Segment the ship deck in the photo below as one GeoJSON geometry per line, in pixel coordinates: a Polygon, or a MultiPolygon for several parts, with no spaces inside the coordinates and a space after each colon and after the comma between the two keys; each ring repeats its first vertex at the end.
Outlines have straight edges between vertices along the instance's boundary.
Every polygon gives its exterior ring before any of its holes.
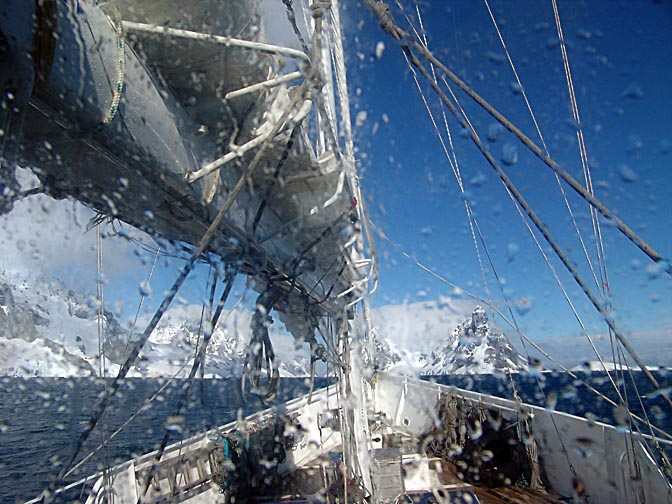
{"type": "MultiPolygon", "coordinates": [[[[565,501],[544,491],[518,485],[495,487],[478,486],[467,483],[458,476],[458,470],[455,464],[444,460],[415,456],[413,461],[405,460],[401,457],[379,457],[378,464],[380,479],[380,503],[402,503],[429,504],[438,502],[496,504],[561,504],[565,501]],[[424,473],[425,481],[433,481],[431,488],[417,488],[418,473],[424,473]]],[[[293,472],[275,492],[261,496],[251,497],[250,502],[261,504],[268,504],[276,502],[321,502],[332,503],[351,502],[350,498],[345,499],[343,482],[338,475],[337,465],[323,464],[318,466],[305,467],[293,472]]],[[[351,496],[360,497],[355,489],[351,488],[351,496]]]]}

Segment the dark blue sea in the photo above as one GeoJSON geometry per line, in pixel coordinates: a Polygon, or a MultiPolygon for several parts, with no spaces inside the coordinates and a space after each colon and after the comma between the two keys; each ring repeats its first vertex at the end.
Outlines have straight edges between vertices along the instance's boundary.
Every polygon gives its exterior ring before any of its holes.
{"type": "MultiPolygon", "coordinates": [[[[105,386],[101,380],[76,378],[1,378],[0,383],[0,503],[24,502],[39,495],[58,471],[72,444],[80,434],[105,386]]],[[[108,407],[106,431],[111,434],[135,412],[139,415],[110,444],[106,461],[98,454],[66,480],[75,481],[102,469],[104,463],[113,465],[158,448],[167,426],[171,429],[171,443],[205,430],[265,408],[255,396],[242,397],[238,379],[205,380],[194,384],[182,414],[184,421],[167,423],[167,418],[174,415],[183,382],[179,380],[171,382],[149,405],[145,403],[167,382],[159,379],[127,379],[108,407]]],[[[611,386],[603,373],[592,373],[577,381],[564,373],[516,376],[512,384],[510,378],[486,375],[472,377],[460,376],[444,376],[430,378],[438,382],[510,398],[514,387],[524,401],[612,423],[618,423],[619,416],[612,406],[587,389],[586,383],[605,392],[613,398],[615,393],[609,391],[611,386]],[[540,392],[539,383],[543,385],[544,393],[540,392]]],[[[639,371],[635,380],[640,395],[645,395],[644,404],[653,422],[668,432],[672,432],[672,414],[659,394],[655,394],[639,371]]],[[[273,404],[278,404],[308,392],[309,381],[302,379],[282,379],[279,394],[273,404]]],[[[81,453],[89,453],[102,439],[102,431],[96,428],[81,453]]],[[[632,409],[642,414],[633,385],[629,383],[627,390],[632,409]]],[[[672,373],[656,373],[663,387],[669,388],[672,383],[672,373]]],[[[327,380],[317,379],[316,388],[327,386],[327,380]]],[[[68,501],[78,496],[69,494],[68,501]]]]}

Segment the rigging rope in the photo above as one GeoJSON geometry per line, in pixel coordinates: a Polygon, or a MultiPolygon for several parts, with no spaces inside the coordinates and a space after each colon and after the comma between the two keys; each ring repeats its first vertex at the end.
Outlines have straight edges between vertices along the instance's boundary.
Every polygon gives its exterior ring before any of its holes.
{"type": "MultiPolygon", "coordinates": [[[[594,195],[591,172],[587,156],[587,149],[585,143],[580,115],[567,52],[567,48],[561,24],[559,12],[557,4],[557,0],[552,0],[554,16],[562,56],[563,64],[570,101],[573,118],[577,126],[576,133],[580,156],[586,187],[590,194],[594,195]]],[[[596,287],[601,294],[604,301],[608,292],[609,280],[605,256],[605,250],[600,222],[596,211],[594,207],[589,205],[589,209],[595,238],[595,243],[600,276],[600,282],[595,277],[596,287]]],[[[613,335],[610,335],[612,342],[613,346],[613,335]]],[[[589,262],[592,272],[592,263],[589,262]]]]}
{"type": "MultiPolygon", "coordinates": [[[[98,223],[96,227],[96,261],[97,265],[96,288],[97,316],[97,326],[99,361],[99,376],[102,380],[101,386],[103,395],[107,393],[106,374],[105,337],[105,318],[103,288],[103,249],[101,227],[102,223],[98,223]]],[[[109,485],[109,474],[110,464],[108,450],[104,449],[102,453],[103,462],[103,475],[106,485],[109,485]]],[[[101,444],[107,448],[109,441],[108,432],[109,428],[107,414],[103,418],[103,424],[101,428],[101,444]]]]}
{"type": "Polygon", "coordinates": [[[103,281],[102,247],[101,224],[99,223],[96,227],[96,263],[97,267],[96,288],[97,318],[98,349],[99,365],[99,377],[104,379],[106,370],[105,353],[104,316],[103,281]]]}
{"type": "MultiPolygon", "coordinates": [[[[231,289],[237,272],[235,271],[228,271],[224,280],[226,283],[225,288],[222,293],[216,310],[210,322],[210,329],[206,331],[202,343],[196,348],[197,354],[192,365],[189,376],[183,385],[181,393],[176,406],[174,415],[179,416],[183,408],[199,367],[205,366],[206,352],[209,343],[231,289]]],[[[167,428],[159,448],[154,458],[154,463],[148,473],[141,493],[138,502],[140,504],[149,487],[152,479],[155,473],[158,469],[159,463],[170,438],[171,430],[167,428]]],[[[214,288],[210,292],[214,297],[214,288]]],[[[216,278],[213,284],[216,285],[216,278]]]]}
{"type": "MultiPolygon", "coordinates": [[[[660,384],[647,368],[625,336],[616,325],[613,318],[604,306],[591,290],[549,232],[545,225],[526,201],[498,162],[477,136],[474,130],[470,130],[470,138],[497,174],[500,179],[510,191],[548,243],[553,249],[557,256],[596,309],[602,316],[617,338],[630,354],[648,379],[656,389],[660,389],[660,384]]],[[[428,59],[436,64],[446,73],[452,73],[419,44],[410,38],[407,33],[396,26],[391,18],[388,7],[384,4],[373,3],[373,7],[376,12],[383,14],[380,24],[385,24],[386,31],[391,34],[399,41],[401,49],[409,56],[413,64],[429,82],[433,89],[464,128],[468,129],[467,123],[459,114],[455,106],[432,78],[428,71],[413,52],[412,48],[418,47],[428,59]],[[386,7],[387,11],[380,9],[381,4],[386,7]]],[[[514,129],[534,145],[522,132],[509,123],[510,130],[514,129]]],[[[672,409],[672,400],[669,396],[664,395],[666,401],[672,409]]],[[[366,4],[372,4],[371,0],[363,0],[366,4]]],[[[495,111],[498,116],[502,117],[500,113],[495,111]]],[[[581,192],[586,192],[581,186],[581,192]]]]}
{"type": "MultiPolygon", "coordinates": [[[[564,39],[557,9],[556,0],[553,0],[556,24],[562,49],[562,54],[574,119],[579,126],[577,133],[580,148],[581,160],[588,189],[593,195],[592,183],[590,177],[590,170],[587,160],[587,153],[583,137],[577,102],[572,81],[564,39]]],[[[514,200],[514,205],[553,275],[590,345],[607,375],[621,403],[626,404],[626,400],[612,377],[594,343],[576,310],[559,278],[529,225],[523,216],[519,207],[514,200]]],[[[497,23],[490,7],[488,0],[484,0],[492,21],[524,99],[540,139],[548,156],[549,152],[526,93],[497,23]]],[[[559,177],[556,173],[556,179],[579,240],[586,259],[598,289],[602,292],[604,300],[604,279],[600,284],[596,277],[595,272],[573,212],[559,177]]],[[[606,271],[606,265],[603,261],[603,246],[601,233],[595,230],[598,256],[598,262],[601,266],[600,272],[606,271]]],[[[594,208],[589,206],[594,229],[599,231],[599,222],[594,208]]],[[[545,393],[539,382],[541,393],[545,393]]],[[[631,419],[632,412],[627,408],[631,419]]],[[[507,191],[512,200],[511,192],[507,191]]],[[[611,340],[613,349],[613,336],[611,340]]]]}
{"type": "MultiPolygon", "coordinates": [[[[560,253],[558,255],[565,265],[570,271],[576,280],[588,296],[591,301],[598,310],[604,317],[609,327],[610,333],[615,333],[615,327],[612,321],[607,318],[607,314],[605,310],[596,302],[596,300],[588,290],[586,285],[582,285],[582,282],[576,271],[568,267],[569,265],[565,258],[560,253]]],[[[514,196],[513,191],[515,191],[515,187],[509,187],[511,184],[507,182],[503,173],[503,170],[499,169],[493,164],[491,159],[488,159],[488,157],[479,144],[480,142],[477,135],[475,131],[469,122],[467,116],[462,109],[462,113],[465,120],[462,124],[464,128],[466,123],[470,127],[472,139],[483,153],[486,158],[490,163],[498,172],[510,196],[514,196]]],[[[417,80],[415,72],[411,66],[409,62],[409,54],[412,58],[412,53],[409,48],[402,43],[402,49],[407,62],[413,73],[416,84],[422,95],[423,100],[432,120],[434,127],[438,135],[438,129],[436,123],[428,106],[426,100],[417,80]]],[[[432,73],[433,79],[429,76],[427,72],[417,63],[419,63],[417,60],[412,63],[419,68],[423,74],[432,85],[442,99],[442,101],[447,101],[438,88],[436,81],[436,75],[434,72],[433,61],[432,63],[430,59],[430,64],[432,68],[432,73]]],[[[580,240],[585,254],[585,246],[582,239],[572,213],[569,204],[565,195],[564,190],[562,193],[571,215],[580,240]]],[[[536,222],[535,216],[526,209],[526,211],[535,224],[549,242],[549,237],[546,233],[544,229],[540,227],[538,222],[536,222]]],[[[656,387],[656,382],[652,375],[648,374],[646,369],[642,367],[641,362],[638,363],[647,376],[647,377],[656,387]]],[[[609,378],[618,394],[622,404],[623,402],[623,398],[620,394],[617,387],[613,381],[610,374],[607,372],[609,378]]],[[[589,336],[588,337],[590,343],[603,366],[606,369],[603,362],[601,357],[594,346],[589,336]]],[[[576,476],[576,474],[568,457],[568,454],[563,444],[563,449],[571,470],[576,476]]],[[[627,348],[627,341],[623,341],[624,338],[620,335],[616,334],[617,338],[621,341],[621,344],[627,348]]],[[[584,161],[584,167],[587,171],[587,163],[585,163],[585,144],[582,151],[582,161],[584,161]]],[[[515,195],[516,201],[517,199],[522,207],[525,208],[525,202],[521,200],[520,195],[515,195]]],[[[447,157],[450,159],[447,154],[446,149],[440,134],[439,135],[442,146],[447,157]]],[[[590,261],[586,253],[586,257],[593,273],[593,277],[595,278],[595,274],[590,261]]],[[[455,109],[453,107],[451,111],[460,121],[460,117],[455,113],[455,109]]],[[[551,243],[551,245],[558,254],[558,247],[551,243]]],[[[604,286],[603,288],[605,282],[602,282],[602,289],[600,289],[600,293],[604,293],[604,286]]],[[[526,98],[526,102],[528,105],[528,109],[530,109],[530,113],[534,116],[529,105],[529,103],[526,98]]],[[[668,403],[672,405],[668,396],[664,396],[668,403]]],[[[629,418],[632,418],[632,413],[628,407],[627,410],[630,416],[629,418]]],[[[634,360],[638,361],[637,355],[632,353],[634,360]]],[[[541,388],[541,383],[539,383],[542,394],[543,396],[544,392],[542,386],[541,388]]],[[[562,286],[561,287],[566,298],[567,296],[566,292],[562,286]]],[[[516,73],[517,80],[522,90],[522,85],[521,85],[516,73]]],[[[600,250],[598,250],[598,261],[601,257],[600,254],[600,250]]],[[[450,86],[446,83],[444,78],[444,82],[450,91],[450,86]]],[[[560,437],[559,432],[556,425],[556,431],[558,434],[559,439],[560,437]]],[[[527,225],[530,233],[534,238],[534,235],[527,225]]],[[[538,131],[543,143],[543,139],[539,130],[538,131]]],[[[594,213],[593,207],[591,207],[591,214],[594,213]]],[[[556,173],[556,178],[559,182],[557,171],[556,173]]],[[[540,247],[537,241],[535,236],[535,242],[537,242],[537,246],[540,247]]],[[[572,306],[572,310],[576,313],[573,307],[570,302],[570,306],[572,306]]],[[[509,56],[509,60],[511,64],[513,68],[513,64],[511,61],[509,56]]],[[[544,253],[544,257],[548,264],[548,261],[546,257],[544,253]]],[[[416,29],[416,35],[420,38],[416,29]]],[[[451,162],[451,166],[455,172],[455,170],[451,162]]],[[[520,214],[520,209],[516,206],[516,207],[520,214]]],[[[509,305],[509,310],[512,316],[513,316],[511,311],[509,305]]],[[[503,39],[501,39],[501,33],[500,38],[503,44],[503,39]]],[[[450,109],[450,105],[448,102],[447,104],[450,109]]],[[[420,16],[419,11],[417,16],[421,17],[420,16]]],[[[410,19],[408,24],[412,24],[410,21],[410,19]]],[[[535,126],[537,124],[535,118],[535,126]]],[[[554,274],[557,280],[557,275],[554,274]]],[[[515,324],[515,317],[513,317],[514,321],[515,324]]],[[[601,277],[602,275],[602,268],[601,270],[601,277]]],[[[630,352],[631,350],[629,347],[628,349],[630,352]]],[[[592,192],[592,186],[591,188],[591,194],[592,192]]],[[[562,439],[560,439],[560,440],[562,444],[562,439]]],[[[453,93],[454,100],[455,98],[453,93]]],[[[425,48],[426,50],[426,43],[425,48]]],[[[494,23],[494,17],[493,20],[494,23]]],[[[508,51],[507,54],[508,57],[508,51]]],[[[514,70],[515,73],[515,67],[514,70]]],[[[451,92],[452,95],[452,89],[451,92]]],[[[486,251],[487,254],[487,248],[486,251]]],[[[636,459],[635,462],[636,465],[636,459]]],[[[489,5],[488,8],[489,10],[489,5]]],[[[491,15],[492,17],[492,12],[491,15]]],[[[498,32],[499,34],[499,29],[498,32]]],[[[545,147],[545,142],[544,145],[545,147]]],[[[459,179],[458,182],[459,184],[459,179]]],[[[460,186],[461,188],[461,183],[460,186]]],[[[515,200],[514,203],[515,205],[515,200]]],[[[550,267],[550,262],[549,265],[550,267]]],[[[603,298],[604,300],[604,295],[603,298]]],[[[634,451],[634,446],[633,449],[634,451]]]]}
{"type": "MultiPolygon", "coordinates": [[[[628,371],[639,405],[640,409],[643,413],[644,417],[644,422],[649,431],[653,443],[667,475],[668,479],[672,476],[672,463],[665,452],[660,445],[659,441],[654,432],[654,427],[649,418],[649,414],[642,401],[642,396],[639,392],[639,388],[633,373],[633,370],[629,367],[627,359],[619,347],[619,354],[623,359],[625,367],[628,371]]],[[[631,422],[634,419],[641,421],[643,420],[631,414],[629,410],[631,422]]],[[[635,424],[638,432],[640,433],[642,441],[646,439],[641,432],[638,425],[635,424]]],[[[625,389],[625,380],[623,379],[623,383],[625,389]]]]}
{"type": "MultiPolygon", "coordinates": [[[[122,352],[123,359],[127,358],[127,353],[130,346],[131,341],[134,334],[133,331],[135,329],[140,312],[144,301],[146,296],[146,289],[141,289],[140,291],[141,295],[131,327],[125,347],[123,353],[122,352]]],[[[145,282],[146,286],[149,286],[152,278],[159,255],[161,250],[161,246],[158,246],[149,272],[147,278],[145,282]]]]}
{"type": "Polygon", "coordinates": [[[522,211],[507,188],[507,193],[512,200],[516,209],[545,262],[560,289],[565,300],[568,304],[583,333],[588,341],[590,345],[618,396],[621,401],[623,400],[617,385],[614,381],[601,355],[597,349],[588,331],[574,305],[565,287],[532,229],[527,221],[524,217],[522,211]]]}
{"type": "MultiPolygon", "coordinates": [[[[487,9],[499,39],[519,88],[544,150],[546,157],[551,155],[544,138],[528,97],[526,89],[523,85],[513,61],[498,24],[493,13],[488,0],[484,0],[487,9]]],[[[580,242],[583,253],[598,289],[601,287],[596,275],[592,262],[586,248],[582,234],[579,229],[578,224],[562,183],[559,175],[555,173],[555,178],[569,214],[575,231],[580,242]]],[[[585,151],[585,145],[584,145],[581,158],[584,171],[589,167],[586,160],[585,151]]],[[[580,119],[578,119],[578,108],[573,106],[576,110],[575,120],[580,124],[580,119]]],[[[589,205],[591,214],[596,218],[595,209],[589,205]]],[[[588,190],[593,194],[592,185],[588,190]]],[[[569,94],[573,96],[573,86],[569,94]]],[[[581,134],[581,141],[584,139],[581,134]]]]}
{"type": "MultiPolygon", "coordinates": [[[[403,55],[413,75],[416,84],[441,144],[445,154],[456,178],[463,197],[469,221],[472,237],[477,255],[486,293],[489,293],[483,265],[474,229],[478,230],[478,235],[498,284],[501,292],[506,300],[508,310],[516,331],[520,338],[528,362],[531,363],[530,355],[522,335],[516,318],[512,310],[511,304],[504,292],[503,285],[488,249],[483,235],[472,213],[470,204],[464,196],[465,192],[457,163],[456,153],[453,149],[455,164],[451,160],[442,137],[439,131],[432,112],[428,105],[426,98],[417,79],[417,75],[406,54],[403,55]]],[[[555,420],[551,417],[554,428],[560,440],[562,450],[571,471],[576,478],[576,472],[569,458],[568,452],[561,437],[555,420]]],[[[424,44],[427,45],[422,24],[422,18],[418,6],[416,6],[417,13],[423,35],[424,44]]],[[[541,380],[537,377],[537,384],[543,397],[546,397],[541,380]]],[[[450,134],[442,103],[440,101],[449,136],[450,134]]],[[[436,82],[434,66],[430,63],[433,78],[436,82]]],[[[518,395],[509,372],[515,396],[518,395]]],[[[406,16],[408,22],[412,26],[411,20],[406,16]]],[[[467,119],[466,113],[462,110],[463,116],[467,119]]],[[[488,300],[487,304],[491,306],[492,302],[488,300]]],[[[420,38],[414,27],[415,34],[420,38]]]]}
{"type": "MultiPolygon", "coordinates": [[[[422,98],[425,107],[441,144],[444,154],[447,159],[455,177],[462,195],[463,200],[468,219],[469,227],[481,274],[485,293],[489,294],[490,290],[488,284],[484,267],[474,228],[477,223],[470,203],[467,197],[462,178],[455,149],[452,142],[452,138],[448,124],[443,103],[440,102],[443,117],[453,156],[451,157],[447,149],[442,135],[439,131],[433,113],[430,108],[424,92],[421,87],[417,77],[417,73],[409,61],[408,57],[404,52],[404,57],[408,66],[412,73],[417,88],[422,98]]],[[[422,32],[422,40],[426,47],[427,41],[419,8],[416,4],[416,10],[422,32]]],[[[405,17],[415,32],[417,36],[420,40],[420,36],[413,26],[411,19],[407,16],[405,17]]],[[[434,80],[436,80],[435,67],[430,62],[430,66],[434,80]]],[[[403,8],[398,0],[398,5],[403,8]]]]}
{"type": "MultiPolygon", "coordinates": [[[[196,263],[213,239],[224,217],[245,185],[249,177],[260,162],[265,151],[271,143],[267,141],[262,144],[245,171],[230,192],[227,198],[186,263],[140,338],[136,343],[131,353],[119,370],[108,391],[100,400],[94,409],[90,421],[72,446],[69,454],[56,477],[50,484],[47,490],[50,494],[55,487],[59,485],[65,473],[73,463],[84,443],[88,438],[103,414],[109,401],[117,392],[120,382],[125,377],[158,323],[176,295],[186,278],[193,269],[196,263]]],[[[303,93],[297,93],[291,104],[272,128],[269,139],[274,137],[283,125],[291,109],[298,101],[303,93]]]]}
{"type": "MultiPolygon", "coordinates": [[[[412,51],[417,50],[430,62],[438,68],[454,83],[475,101],[487,112],[513,134],[536,156],[546,165],[563,179],[568,185],[593,206],[607,219],[612,221],[619,230],[634,244],[654,262],[663,264],[664,270],[672,276],[672,263],[653,249],[649,244],[640,237],[616,215],[590,193],[552,158],[544,153],[532,140],[470,87],[439,60],[426,48],[411,38],[409,34],[396,25],[389,7],[383,2],[378,3],[373,0],[361,0],[375,12],[378,17],[381,28],[398,42],[403,51],[408,52],[415,66],[420,70],[424,77],[431,81],[426,70],[418,58],[412,51]]],[[[432,86],[452,113],[458,117],[452,103],[448,104],[444,94],[434,82],[432,86]]],[[[478,146],[482,142],[472,134],[472,138],[478,146]]]]}
{"type": "MultiPolygon", "coordinates": [[[[401,255],[410,260],[419,268],[435,278],[439,281],[451,287],[457,294],[466,296],[489,307],[495,313],[510,327],[515,330],[515,324],[504,315],[497,307],[486,300],[456,285],[434,271],[420,262],[416,257],[412,256],[400,247],[400,245],[394,242],[382,232],[382,230],[377,229],[379,236],[399,251],[401,255]]],[[[526,335],[521,328],[519,333],[530,346],[531,346],[550,362],[558,366],[562,371],[567,373],[572,378],[580,382],[589,390],[596,395],[604,400],[613,407],[619,407],[620,405],[604,394],[561,363],[557,361],[536,342],[526,335]]],[[[652,428],[660,435],[672,440],[672,434],[652,424],[652,428]]],[[[642,418],[632,413],[633,418],[641,422],[645,422],[642,418]]]]}
{"type": "MultiPolygon", "coordinates": [[[[208,280],[205,287],[206,293],[209,289],[209,294],[207,306],[207,314],[208,318],[211,318],[218,277],[217,269],[212,267],[211,265],[208,272],[208,280]]],[[[205,388],[204,384],[205,374],[205,363],[199,367],[200,391],[200,398],[201,404],[212,426],[215,426],[214,418],[210,409],[205,399],[205,388]]],[[[206,303],[203,303],[199,321],[197,344],[197,348],[200,343],[200,338],[202,334],[203,324],[206,314],[206,303]]],[[[214,333],[215,328],[211,326],[208,330],[212,331],[214,333]]]]}
{"type": "MultiPolygon", "coordinates": [[[[567,49],[561,24],[557,1],[552,0],[554,19],[559,40],[567,86],[569,94],[573,118],[577,126],[576,133],[586,187],[590,193],[594,195],[590,166],[587,159],[587,151],[584,139],[583,130],[579,113],[577,100],[567,53],[567,49]]],[[[601,293],[602,299],[606,303],[610,284],[605,255],[605,250],[601,227],[595,207],[589,206],[590,215],[592,224],[600,276],[600,280],[595,279],[597,289],[601,293]]],[[[609,327],[609,336],[613,356],[615,343],[613,331],[609,327]]],[[[585,247],[582,240],[582,246],[586,254],[585,247]]],[[[589,262],[592,272],[592,264],[589,262]]]]}
{"type": "MultiPolygon", "coordinates": [[[[573,115],[575,121],[579,127],[577,134],[582,165],[588,190],[594,195],[590,173],[590,169],[587,159],[587,155],[574,87],[571,76],[564,38],[557,8],[556,0],[552,0],[556,25],[561,46],[563,60],[573,115]]],[[[594,208],[589,206],[595,234],[598,257],[602,282],[598,282],[592,263],[589,257],[570,204],[557,174],[555,174],[558,185],[561,191],[580,243],[598,289],[602,292],[603,300],[605,292],[606,265],[603,260],[604,256],[604,247],[598,218],[594,208]]],[[[591,338],[559,278],[529,225],[524,219],[518,205],[514,202],[515,207],[551,271],[584,334],[588,340],[603,369],[606,373],[621,403],[625,405],[632,423],[632,413],[627,404],[627,399],[622,395],[591,338]]],[[[494,26],[524,99],[544,149],[548,156],[548,149],[525,91],[498,25],[491,10],[488,0],[484,0],[494,26]]],[[[613,337],[610,329],[610,333],[613,349],[613,337]]],[[[645,417],[648,423],[648,417],[645,411],[645,417]]],[[[511,198],[511,193],[507,191],[511,198]]]]}
{"type": "MultiPolygon", "coordinates": [[[[118,428],[109,436],[107,441],[108,443],[124,430],[132,421],[145,411],[147,407],[155,401],[160,395],[180,374],[187,365],[190,359],[185,361],[179,369],[163,383],[159,389],[149,398],[145,400],[141,406],[118,428]]],[[[66,478],[72,474],[84,464],[88,460],[93,457],[96,453],[105,447],[105,445],[101,443],[64,474],[64,478],[66,478]]],[[[87,476],[84,480],[68,485],[69,487],[84,483],[86,480],[91,478],[91,476],[87,476]]]]}

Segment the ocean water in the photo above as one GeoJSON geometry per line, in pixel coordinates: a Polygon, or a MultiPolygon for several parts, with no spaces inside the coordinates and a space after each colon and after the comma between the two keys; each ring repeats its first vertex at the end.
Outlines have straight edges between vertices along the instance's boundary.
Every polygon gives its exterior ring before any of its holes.
{"type": "MultiPolygon", "coordinates": [[[[38,378],[25,379],[3,378],[0,382],[0,503],[22,502],[37,496],[58,471],[63,460],[89,418],[98,397],[104,389],[105,383],[96,379],[38,378]]],[[[66,480],[75,481],[102,469],[104,463],[115,464],[158,448],[167,426],[171,429],[171,443],[205,430],[226,423],[265,407],[254,396],[242,397],[238,379],[207,380],[195,383],[180,419],[167,421],[175,412],[183,381],[178,380],[168,384],[161,379],[130,379],[125,381],[109,407],[104,429],[111,434],[133,414],[138,416],[111,442],[104,461],[100,452],[66,480]],[[146,406],[146,400],[156,395],[155,399],[146,406]],[[165,390],[157,393],[165,384],[165,390]]],[[[444,376],[427,378],[442,383],[510,398],[514,387],[524,401],[543,406],[553,406],[557,409],[582,416],[588,415],[616,425],[620,416],[608,402],[598,398],[586,388],[586,382],[614,397],[604,373],[592,373],[577,381],[563,373],[539,376],[520,375],[513,378],[489,375],[473,376],[444,376]],[[544,393],[540,392],[538,379],[542,381],[544,393]]],[[[657,425],[672,433],[672,420],[661,396],[645,398],[645,408],[657,425]]],[[[278,404],[308,392],[309,382],[303,379],[282,379],[279,394],[273,404],[278,404]]],[[[102,440],[102,430],[96,428],[81,453],[89,453],[102,440]]],[[[651,396],[651,389],[641,373],[635,373],[639,393],[651,396]]],[[[630,384],[627,391],[634,411],[643,413],[634,394],[634,386],[630,384]]],[[[672,374],[658,372],[657,376],[665,388],[670,386],[672,374]]],[[[317,379],[316,388],[328,385],[325,379],[317,379]]],[[[78,495],[70,493],[66,500],[78,499],[78,495]]]]}
{"type": "MultiPolygon", "coordinates": [[[[101,380],[76,378],[2,378],[0,382],[0,503],[4,504],[24,501],[37,497],[57,473],[71,446],[83,429],[106,384],[101,380]]],[[[111,441],[104,461],[100,452],[65,481],[77,481],[102,469],[104,462],[113,465],[158,448],[167,428],[171,429],[171,443],[266,408],[254,395],[241,396],[240,381],[235,379],[209,380],[194,383],[178,422],[167,417],[174,416],[184,380],[174,380],[170,383],[160,379],[126,379],[111,401],[104,428],[110,435],[132,415],[137,413],[137,417],[111,441]],[[144,402],[156,395],[149,405],[144,402]],[[165,390],[156,394],[165,385],[165,390]]],[[[308,392],[309,382],[303,379],[282,379],[279,394],[270,406],[279,404],[308,392]]],[[[80,457],[88,453],[101,442],[103,430],[97,427],[83,448],[80,457]]],[[[316,379],[315,388],[324,387],[328,382],[324,379],[316,379]]],[[[79,496],[68,494],[67,502],[79,496]]]]}

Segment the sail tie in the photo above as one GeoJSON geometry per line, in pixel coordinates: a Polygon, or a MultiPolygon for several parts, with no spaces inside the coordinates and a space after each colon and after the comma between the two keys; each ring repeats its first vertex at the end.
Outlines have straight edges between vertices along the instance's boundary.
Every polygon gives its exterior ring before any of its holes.
{"type": "Polygon", "coordinates": [[[313,0],[311,7],[311,11],[312,17],[316,19],[322,17],[324,13],[324,10],[327,10],[331,8],[331,0],[313,0]]]}
{"type": "Polygon", "coordinates": [[[263,403],[268,403],[276,396],[279,385],[279,372],[272,343],[270,339],[268,328],[273,321],[270,312],[282,296],[283,290],[278,286],[269,284],[266,288],[257,298],[255,310],[251,323],[252,336],[245,362],[245,367],[242,378],[242,389],[245,390],[246,380],[251,384],[251,393],[260,396],[263,403]],[[268,380],[266,385],[260,384],[260,379],[264,366],[267,372],[268,380]]]}

